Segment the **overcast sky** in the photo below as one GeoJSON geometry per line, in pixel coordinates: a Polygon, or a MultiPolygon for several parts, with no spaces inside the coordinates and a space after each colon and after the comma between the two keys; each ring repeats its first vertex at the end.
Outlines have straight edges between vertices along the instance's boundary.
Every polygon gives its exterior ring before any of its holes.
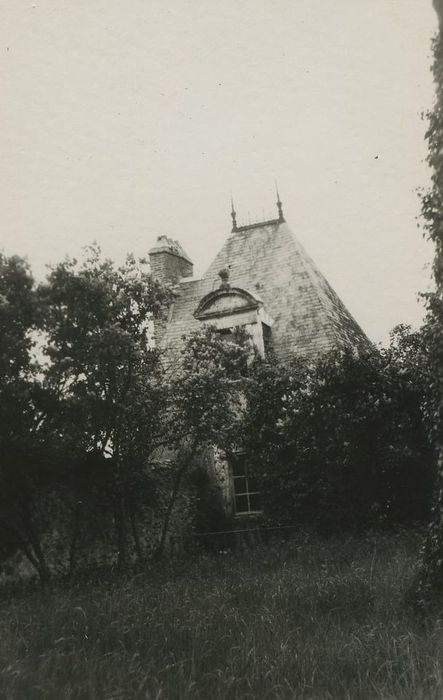
{"type": "Polygon", "coordinates": [[[416,189],[427,184],[425,124],[419,115],[433,103],[430,40],[437,27],[430,0],[199,0],[1,0],[1,29],[0,183],[3,203],[0,221],[0,249],[28,257],[37,276],[43,276],[46,262],[53,263],[96,239],[108,256],[120,261],[128,250],[143,256],[162,232],[177,238],[195,262],[197,274],[202,273],[230,231],[229,201],[232,190],[240,223],[276,215],[274,185],[277,178],[287,222],[370,337],[383,342],[392,326],[400,322],[419,323],[423,312],[416,295],[429,287],[431,247],[423,241],[416,219],[420,209],[416,189]]]}

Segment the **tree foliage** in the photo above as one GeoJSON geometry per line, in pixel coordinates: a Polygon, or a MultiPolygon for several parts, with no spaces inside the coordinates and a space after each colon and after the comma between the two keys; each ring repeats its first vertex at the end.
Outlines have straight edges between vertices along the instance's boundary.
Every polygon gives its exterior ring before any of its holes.
{"type": "Polygon", "coordinates": [[[428,115],[429,123],[426,136],[428,147],[428,163],[431,169],[432,184],[430,189],[422,198],[422,216],[426,234],[435,247],[433,268],[435,287],[434,292],[427,295],[428,314],[426,327],[431,371],[430,388],[430,399],[427,412],[431,435],[437,451],[437,466],[435,475],[434,498],[428,533],[423,549],[421,565],[416,587],[415,595],[421,603],[428,601],[437,592],[441,593],[443,586],[443,529],[442,525],[443,511],[443,7],[440,0],[434,0],[434,6],[439,15],[440,28],[433,44],[434,59],[433,71],[436,94],[434,106],[428,115]]]}
{"type": "Polygon", "coordinates": [[[39,523],[46,516],[39,506],[39,493],[47,488],[53,476],[51,456],[55,440],[48,441],[48,434],[45,428],[45,418],[50,400],[37,376],[32,362],[31,353],[34,344],[33,335],[38,322],[38,307],[33,279],[29,268],[25,261],[15,256],[9,257],[0,254],[0,521],[1,525],[0,548],[3,557],[19,549],[23,551],[43,579],[48,577],[48,569],[41,541],[39,523]]]}
{"type": "Polygon", "coordinates": [[[173,509],[184,480],[191,466],[196,463],[197,457],[206,451],[219,447],[230,449],[237,443],[245,407],[243,387],[248,375],[250,363],[254,353],[249,336],[239,328],[231,334],[223,335],[214,327],[208,326],[187,336],[181,355],[181,361],[169,384],[168,393],[168,422],[170,436],[169,447],[174,452],[174,481],[161,535],[158,556],[162,555],[173,509]]]}
{"type": "Polygon", "coordinates": [[[80,526],[91,525],[91,520],[84,516],[95,511],[94,504],[108,511],[114,522],[119,561],[122,566],[128,559],[128,530],[132,530],[136,548],[140,550],[136,527],[137,513],[142,510],[143,498],[149,502],[150,477],[146,469],[147,460],[154,450],[162,432],[161,420],[164,392],[159,354],[150,344],[153,321],[160,316],[169,296],[131,255],[121,267],[102,257],[99,248],[91,247],[85,261],[68,260],[56,266],[39,290],[43,321],[42,326],[47,338],[45,352],[49,360],[45,382],[60,399],[58,429],[77,458],[77,465],[68,478],[75,496],[73,544],[74,550],[80,526]]]}
{"type": "Polygon", "coordinates": [[[35,323],[36,315],[36,308],[35,297],[33,293],[34,283],[28,264],[22,259],[17,256],[7,257],[0,253],[0,375],[2,382],[16,379],[20,373],[25,373],[29,370],[30,358],[29,354],[32,344],[31,330],[35,323]]]}
{"type": "Polygon", "coordinates": [[[426,518],[434,455],[428,440],[422,410],[426,399],[427,371],[422,361],[425,356],[422,335],[400,326],[393,334],[389,350],[371,352],[359,357],[350,351],[325,357],[313,364],[298,359],[286,367],[273,363],[258,361],[255,368],[255,381],[248,384],[248,409],[244,433],[245,449],[250,458],[250,467],[262,481],[265,515],[280,523],[305,521],[336,529],[373,526],[385,522],[409,522],[426,518]]]}
{"type": "MultiPolygon", "coordinates": [[[[359,356],[347,351],[309,362],[300,357],[283,366],[272,357],[259,358],[247,333],[239,329],[227,334],[207,325],[184,339],[180,360],[172,364],[152,346],[153,321],[162,317],[172,295],[153,281],[142,262],[130,257],[121,267],[103,258],[98,247],[92,247],[81,261],[67,260],[52,268],[45,282],[37,288],[24,260],[0,256],[0,494],[0,553],[3,559],[21,549],[43,580],[58,568],[73,573],[77,565],[102,552],[122,567],[156,549],[159,557],[164,552],[171,528],[180,522],[204,527],[225,521],[219,492],[208,476],[207,464],[216,465],[215,452],[228,458],[241,449],[248,455],[249,470],[261,483],[265,518],[277,524],[308,522],[329,528],[362,527],[423,518],[428,502],[430,466],[433,458],[424,428],[424,414],[436,431],[435,404],[429,397],[432,369],[427,361],[428,347],[436,341],[430,323],[425,334],[398,326],[388,349],[359,356]]],[[[439,385],[434,382],[434,399],[439,385]]]]}

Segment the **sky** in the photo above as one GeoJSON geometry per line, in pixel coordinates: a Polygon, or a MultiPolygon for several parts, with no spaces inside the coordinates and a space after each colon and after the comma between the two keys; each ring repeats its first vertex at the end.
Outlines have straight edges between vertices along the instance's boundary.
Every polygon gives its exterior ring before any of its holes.
{"type": "Polygon", "coordinates": [[[47,267],[96,240],[106,255],[120,262],[129,251],[143,257],[161,233],[178,239],[194,262],[196,275],[202,274],[230,232],[230,194],[234,197],[239,224],[276,216],[274,184],[277,180],[287,222],[372,341],[385,343],[391,328],[401,322],[419,325],[424,311],[417,294],[430,288],[432,249],[420,229],[418,190],[429,185],[423,114],[432,105],[431,40],[438,24],[430,0],[225,0],[216,4],[206,0],[0,0],[0,91],[0,189],[2,196],[0,251],[26,256],[39,280],[47,267]]]}

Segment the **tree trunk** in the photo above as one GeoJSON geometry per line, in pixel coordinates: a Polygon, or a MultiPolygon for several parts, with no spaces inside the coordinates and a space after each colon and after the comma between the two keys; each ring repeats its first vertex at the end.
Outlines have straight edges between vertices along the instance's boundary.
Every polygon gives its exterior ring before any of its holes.
{"type": "Polygon", "coordinates": [[[132,534],[134,541],[135,548],[138,560],[141,561],[143,558],[143,553],[139,535],[137,525],[134,509],[131,504],[131,509],[129,518],[131,526],[132,534]]]}
{"type": "Polygon", "coordinates": [[[116,498],[114,504],[114,518],[116,531],[118,556],[117,563],[117,567],[120,571],[127,567],[128,563],[127,538],[126,527],[126,517],[124,503],[124,498],[120,493],[116,498]]]}
{"type": "Polygon", "coordinates": [[[158,547],[155,554],[155,559],[160,560],[163,556],[171,518],[173,511],[180,489],[183,478],[186,472],[194,458],[196,453],[196,445],[194,444],[190,449],[188,453],[185,457],[175,476],[172,492],[163,523],[160,540],[158,547]]]}
{"type": "Polygon", "coordinates": [[[37,531],[31,518],[29,512],[25,511],[22,517],[24,529],[23,546],[23,550],[30,561],[36,568],[42,583],[46,583],[50,580],[51,573],[44,554],[37,531]],[[34,563],[34,559],[37,564],[34,563]]]}
{"type": "Polygon", "coordinates": [[[31,564],[34,568],[40,578],[41,576],[41,572],[39,563],[37,559],[34,555],[31,548],[24,538],[20,538],[20,547],[26,557],[31,564]]]}
{"type": "Polygon", "coordinates": [[[80,534],[80,524],[81,504],[77,503],[75,508],[74,523],[74,527],[69,549],[69,562],[68,577],[71,578],[74,574],[76,566],[76,562],[77,546],[79,540],[80,534]]]}
{"type": "Polygon", "coordinates": [[[422,548],[420,566],[415,591],[413,591],[415,601],[421,607],[426,606],[434,597],[443,595],[443,448],[440,448],[437,469],[432,510],[426,538],[422,548]]]}

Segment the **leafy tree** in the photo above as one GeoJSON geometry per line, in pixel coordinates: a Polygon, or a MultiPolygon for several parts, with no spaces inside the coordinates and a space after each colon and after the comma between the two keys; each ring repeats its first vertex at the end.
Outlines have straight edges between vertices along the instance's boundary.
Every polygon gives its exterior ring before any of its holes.
{"type": "Polygon", "coordinates": [[[206,450],[221,447],[226,450],[233,447],[238,439],[244,406],[243,389],[248,375],[250,362],[254,352],[248,335],[241,328],[228,335],[221,334],[216,328],[208,326],[190,335],[187,339],[181,354],[180,367],[171,380],[169,390],[169,406],[167,420],[170,437],[169,447],[174,453],[174,473],[172,489],[163,524],[157,556],[162,557],[173,511],[185,477],[198,456],[206,450]]]}
{"type": "Polygon", "coordinates": [[[0,494],[1,552],[4,558],[20,548],[44,580],[48,577],[49,571],[42,542],[41,531],[43,510],[39,507],[39,495],[42,490],[46,490],[52,477],[50,459],[43,427],[48,398],[36,376],[36,368],[31,359],[31,351],[34,344],[33,335],[38,319],[38,308],[32,275],[26,262],[16,256],[8,257],[0,254],[0,494]]]}
{"type": "Polygon", "coordinates": [[[73,495],[73,531],[70,549],[71,569],[75,563],[81,528],[86,519],[90,526],[99,508],[113,514],[119,565],[124,565],[128,558],[128,533],[132,532],[136,550],[141,555],[141,546],[137,531],[137,517],[142,511],[143,500],[149,497],[150,478],[145,466],[162,435],[161,414],[165,398],[162,380],[162,370],[158,351],[151,346],[152,322],[161,316],[169,299],[169,293],[156,283],[144,269],[144,261],[136,261],[131,255],[120,268],[109,260],[103,259],[99,247],[90,248],[84,261],[68,260],[53,268],[46,283],[39,288],[39,296],[43,310],[43,326],[47,339],[45,352],[49,361],[46,377],[47,385],[61,400],[59,430],[76,456],[76,468],[69,474],[69,482],[73,495]]]}
{"type": "Polygon", "coordinates": [[[366,526],[382,521],[409,521],[426,517],[433,454],[429,447],[422,412],[425,395],[425,371],[420,361],[423,354],[421,337],[400,326],[395,332],[389,350],[356,356],[350,351],[322,358],[314,364],[298,359],[285,368],[274,362],[257,361],[254,380],[248,383],[246,393],[248,404],[244,429],[244,443],[250,458],[249,470],[254,471],[263,484],[265,514],[272,520],[285,523],[303,520],[337,528],[366,526]]]}
{"type": "Polygon", "coordinates": [[[433,507],[426,541],[423,549],[420,570],[415,592],[419,601],[427,601],[437,591],[441,593],[443,585],[443,402],[443,214],[443,5],[441,0],[434,0],[434,6],[439,16],[440,24],[439,31],[433,43],[434,59],[433,70],[436,93],[435,105],[429,115],[429,124],[426,136],[428,145],[428,160],[432,173],[432,184],[430,190],[422,198],[422,216],[424,220],[426,234],[434,245],[435,249],[433,270],[435,283],[435,291],[427,297],[428,304],[427,333],[431,371],[431,399],[428,406],[428,418],[432,436],[437,452],[437,465],[436,469],[433,507]]]}
{"type": "MultiPolygon", "coordinates": [[[[183,352],[181,366],[171,385],[169,417],[175,453],[175,478],[164,522],[159,555],[163,550],[173,508],[185,478],[208,447],[221,447],[226,454],[241,447],[247,455],[248,469],[261,483],[266,517],[274,523],[285,524],[305,521],[335,528],[363,527],[388,522],[408,522],[426,517],[428,505],[433,454],[428,441],[422,413],[428,380],[424,334],[399,325],[393,332],[389,349],[357,356],[351,351],[336,353],[312,363],[298,357],[288,365],[282,365],[271,356],[264,360],[251,352],[250,342],[244,333],[225,337],[212,328],[206,328],[189,337],[183,352]]],[[[210,498],[210,483],[197,479],[201,492],[210,498]]]]}
{"type": "Polygon", "coordinates": [[[34,282],[28,264],[22,259],[17,256],[7,257],[0,252],[0,377],[3,382],[13,380],[30,369],[30,353],[33,343],[30,331],[34,324],[36,316],[36,306],[34,292],[34,282]]]}

